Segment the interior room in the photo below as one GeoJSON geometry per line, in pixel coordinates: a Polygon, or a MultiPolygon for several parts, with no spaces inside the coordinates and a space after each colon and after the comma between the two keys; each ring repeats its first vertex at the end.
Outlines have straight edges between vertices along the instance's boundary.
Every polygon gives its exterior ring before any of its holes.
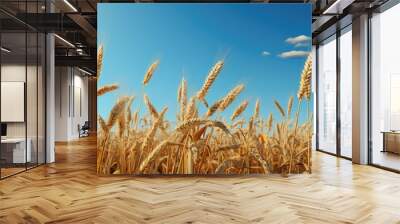
{"type": "Polygon", "coordinates": [[[400,223],[400,85],[399,40],[400,2],[396,0],[244,0],[232,1],[102,0],[1,0],[0,5],[0,223],[367,223],[400,223]]]}
{"type": "MultiPolygon", "coordinates": [[[[44,112],[45,108],[45,76],[43,67],[45,66],[45,51],[44,53],[45,38],[44,34],[37,31],[19,26],[17,28],[24,28],[22,33],[21,30],[11,32],[2,32],[1,37],[2,50],[1,55],[1,140],[1,179],[35,167],[45,162],[45,116],[44,112]]],[[[8,16],[3,14],[3,20],[8,16]]]]}
{"type": "Polygon", "coordinates": [[[380,14],[374,14],[371,20],[372,38],[372,51],[376,53],[372,55],[372,69],[371,74],[372,84],[370,89],[371,93],[371,117],[372,163],[381,166],[396,170],[400,170],[400,137],[399,133],[400,127],[400,106],[398,98],[400,95],[400,67],[396,60],[396,52],[399,48],[398,44],[393,44],[400,36],[400,32],[393,32],[394,21],[400,20],[400,6],[398,5],[380,14]]]}

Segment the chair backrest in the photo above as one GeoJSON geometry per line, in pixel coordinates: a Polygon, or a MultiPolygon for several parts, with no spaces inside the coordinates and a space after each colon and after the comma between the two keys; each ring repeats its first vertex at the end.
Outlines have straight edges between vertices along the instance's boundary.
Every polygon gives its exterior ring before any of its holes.
{"type": "Polygon", "coordinates": [[[90,126],[90,125],[89,121],[85,121],[84,126],[83,124],[82,128],[89,128],[90,126]]]}

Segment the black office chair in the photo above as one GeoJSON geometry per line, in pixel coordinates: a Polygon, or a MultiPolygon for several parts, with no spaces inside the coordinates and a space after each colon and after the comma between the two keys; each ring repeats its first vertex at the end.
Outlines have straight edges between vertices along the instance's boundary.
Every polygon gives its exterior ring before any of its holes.
{"type": "Polygon", "coordinates": [[[90,125],[89,121],[85,121],[84,125],[80,127],[80,125],[78,125],[79,137],[79,138],[83,137],[87,137],[89,134],[90,125]]]}

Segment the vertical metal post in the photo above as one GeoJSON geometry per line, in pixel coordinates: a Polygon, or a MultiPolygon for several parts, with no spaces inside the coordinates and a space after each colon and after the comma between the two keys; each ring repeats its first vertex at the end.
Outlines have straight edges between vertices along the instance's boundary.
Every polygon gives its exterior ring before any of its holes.
{"type": "Polygon", "coordinates": [[[341,99],[340,95],[341,91],[340,87],[341,81],[341,75],[340,54],[340,38],[341,32],[339,28],[340,27],[337,27],[336,36],[336,152],[337,156],[341,156],[341,107],[340,109],[341,99]]]}

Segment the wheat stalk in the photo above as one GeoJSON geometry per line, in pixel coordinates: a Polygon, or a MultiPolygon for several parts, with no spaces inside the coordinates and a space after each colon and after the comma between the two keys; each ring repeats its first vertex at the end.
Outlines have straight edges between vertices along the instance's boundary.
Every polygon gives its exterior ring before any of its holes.
{"type": "Polygon", "coordinates": [[[153,75],[153,74],[157,68],[159,64],[159,60],[157,60],[153,62],[150,66],[145,74],[144,78],[142,82],[142,83],[145,87],[149,82],[151,78],[153,75]]]}
{"type": "Polygon", "coordinates": [[[161,126],[163,119],[164,114],[165,114],[168,109],[166,106],[161,112],[160,114],[157,118],[153,123],[153,124],[151,128],[147,133],[142,144],[142,151],[146,149],[149,144],[149,143],[154,137],[158,128],[161,126]]]}
{"type": "Polygon", "coordinates": [[[260,108],[260,101],[261,100],[257,99],[255,105],[254,115],[252,115],[256,118],[260,117],[259,116],[260,108]]]}
{"type": "Polygon", "coordinates": [[[185,79],[182,79],[181,88],[182,86],[181,91],[181,95],[180,93],[181,97],[180,102],[183,108],[185,108],[187,103],[187,83],[185,79]]]}
{"type": "Polygon", "coordinates": [[[283,117],[285,117],[285,111],[278,101],[275,100],[274,103],[276,107],[282,116],[283,117]]]}
{"type": "Polygon", "coordinates": [[[220,112],[221,111],[224,111],[235,99],[243,90],[244,89],[244,85],[242,84],[240,84],[230,91],[228,94],[223,100],[219,107],[220,112]]]}
{"type": "Polygon", "coordinates": [[[290,117],[290,115],[292,110],[294,98],[295,97],[291,96],[288,101],[287,112],[288,117],[290,117]]]}
{"type": "Polygon", "coordinates": [[[202,87],[198,92],[197,94],[197,98],[202,101],[206,100],[204,98],[209,90],[211,86],[215,80],[222,69],[224,64],[224,62],[222,59],[215,64],[209,73],[202,87]]]}
{"type": "Polygon", "coordinates": [[[197,110],[196,105],[196,101],[195,103],[196,98],[195,97],[191,97],[191,98],[187,107],[186,110],[184,118],[184,120],[187,120],[195,117],[196,111],[197,110]]]}
{"type": "Polygon", "coordinates": [[[311,95],[311,88],[312,68],[312,58],[310,53],[305,63],[304,68],[301,75],[299,89],[297,95],[298,100],[305,98],[309,100],[311,95]]]}
{"type": "Polygon", "coordinates": [[[272,128],[273,122],[273,117],[272,113],[270,113],[268,118],[267,121],[267,131],[270,132],[272,128]]]}
{"type": "Polygon", "coordinates": [[[110,113],[109,117],[107,121],[107,125],[108,129],[111,129],[113,127],[117,120],[121,112],[124,111],[126,104],[129,100],[129,97],[127,96],[122,96],[124,97],[120,97],[117,102],[113,107],[110,113]]]}
{"type": "Polygon", "coordinates": [[[248,101],[246,100],[242,102],[236,109],[233,113],[231,117],[231,121],[232,121],[236,118],[241,114],[244,112],[248,105],[248,101]]]}
{"type": "Polygon", "coordinates": [[[145,93],[144,95],[144,102],[147,107],[148,110],[154,119],[159,117],[159,115],[156,109],[152,103],[151,102],[149,98],[145,93]]]}
{"type": "Polygon", "coordinates": [[[97,51],[97,79],[99,79],[102,69],[103,63],[103,45],[100,45],[97,51]]]}
{"type": "Polygon", "coordinates": [[[98,119],[100,126],[101,130],[102,130],[107,133],[108,131],[108,127],[106,123],[103,118],[99,115],[98,114],[98,119]]]}
{"type": "Polygon", "coordinates": [[[100,87],[97,91],[97,96],[101,96],[109,92],[111,92],[119,88],[118,84],[109,84],[111,85],[106,85],[102,87],[100,87]]]}
{"type": "Polygon", "coordinates": [[[213,115],[218,109],[223,100],[224,99],[220,100],[219,100],[214,103],[211,107],[209,107],[206,113],[206,117],[209,117],[213,115]]]}

